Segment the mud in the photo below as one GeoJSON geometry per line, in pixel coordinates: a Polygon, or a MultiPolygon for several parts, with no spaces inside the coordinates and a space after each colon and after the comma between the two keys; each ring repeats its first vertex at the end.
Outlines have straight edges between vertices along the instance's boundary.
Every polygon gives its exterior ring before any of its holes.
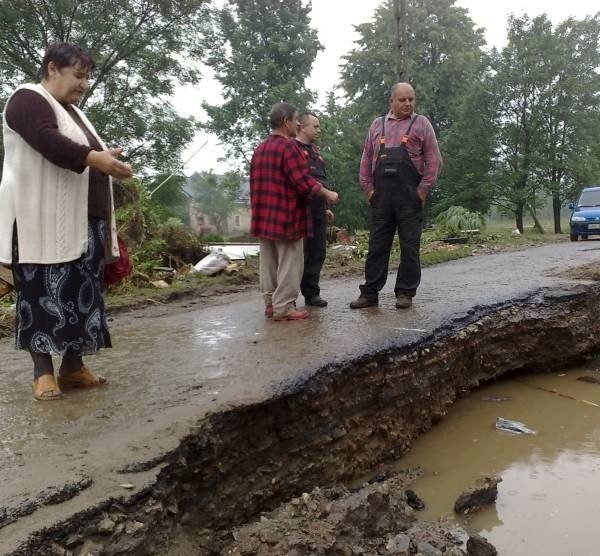
{"type": "Polygon", "coordinates": [[[30,500],[26,500],[13,507],[0,507],[0,529],[14,522],[21,517],[31,514],[39,508],[43,506],[58,504],[71,499],[87,488],[93,483],[91,477],[82,477],[81,479],[61,485],[57,487],[50,487],[37,494],[35,498],[30,500]]]}
{"type": "MultiPolygon", "coordinates": [[[[178,317],[138,321],[155,343],[161,342],[159,323],[171,326],[163,341],[170,342],[177,367],[156,359],[162,353],[128,332],[138,343],[137,362],[146,365],[146,373],[125,375],[119,390],[81,395],[77,404],[39,410],[40,428],[50,419],[57,425],[44,432],[61,454],[56,457],[26,438],[5,445],[11,466],[20,460],[17,451],[48,454],[47,468],[63,457],[65,423],[61,423],[60,410],[75,420],[70,433],[78,449],[70,448],[71,463],[52,475],[66,477],[85,462],[95,483],[74,499],[49,511],[45,506],[33,512],[38,521],[11,524],[5,528],[7,554],[186,554],[219,553],[237,528],[314,489],[336,488],[405,455],[416,438],[442,418],[456,398],[511,371],[546,371],[572,364],[600,348],[600,284],[566,282],[554,279],[553,265],[564,265],[567,251],[555,252],[547,248],[536,257],[520,253],[517,258],[489,258],[487,270],[479,263],[445,265],[426,277],[434,290],[425,287],[414,309],[401,314],[387,306],[388,294],[382,296],[382,308],[358,313],[336,312],[318,313],[312,322],[290,327],[256,323],[242,304],[218,307],[201,322],[178,317]],[[517,265],[526,258],[532,270],[516,282],[501,270],[517,265]],[[183,358],[203,351],[202,377],[192,375],[183,358]],[[220,322],[217,316],[233,309],[243,322],[220,322]],[[118,419],[114,409],[101,409],[110,400],[128,410],[118,419]],[[138,404],[126,395],[139,393],[140,376],[145,394],[138,404]],[[192,336],[174,337],[173,330],[194,331],[192,336]],[[253,377],[239,386],[240,369],[253,377]],[[264,327],[267,342],[250,333],[264,327]],[[153,368],[170,370],[166,377],[151,373],[153,368]],[[188,399],[175,403],[183,385],[188,399]],[[233,358],[225,347],[246,358],[233,358]],[[240,328],[245,331],[246,339],[237,336],[240,328]],[[148,350],[140,360],[139,347],[148,350]],[[83,441],[86,434],[98,437],[83,441]],[[336,328],[343,321],[347,329],[336,328]]],[[[28,486],[22,480],[14,485],[3,475],[0,487],[14,507],[26,489],[33,498],[43,490],[34,464],[22,467],[28,486]]],[[[367,542],[391,543],[397,525],[393,523],[367,542]]],[[[356,294],[343,283],[329,298],[338,302],[356,294]]],[[[393,493],[389,504],[402,504],[402,515],[409,515],[403,489],[393,493]]],[[[366,551],[358,537],[353,532],[350,544],[366,551]]],[[[578,250],[591,260],[597,259],[597,252],[578,250]]],[[[322,545],[323,554],[332,552],[334,545],[322,545]]],[[[13,420],[18,413],[5,410],[3,414],[13,420]]],[[[417,534],[407,536],[416,550],[417,534]]],[[[16,369],[18,363],[4,357],[10,368],[16,369]]],[[[131,362],[122,351],[113,357],[131,362]]],[[[260,303],[251,309],[260,314],[260,303]]],[[[342,547],[338,553],[353,553],[342,547]]]]}
{"type": "Polygon", "coordinates": [[[413,487],[427,505],[418,516],[426,520],[450,519],[471,532],[479,532],[495,545],[502,556],[526,556],[541,554],[548,556],[579,555],[584,556],[596,554],[595,536],[590,533],[596,527],[596,511],[600,488],[596,476],[600,469],[598,441],[600,434],[600,390],[596,385],[583,383],[576,379],[584,373],[591,376],[600,376],[600,357],[596,356],[573,368],[544,373],[509,376],[488,384],[453,404],[444,420],[414,442],[409,453],[399,461],[397,467],[417,466],[424,472],[413,487]],[[465,517],[455,514],[454,501],[482,475],[501,476],[497,502],[465,517]],[[498,415],[520,421],[539,432],[535,435],[516,435],[495,430],[494,424],[498,415]],[[482,397],[511,397],[498,405],[483,401],[482,397]]]}

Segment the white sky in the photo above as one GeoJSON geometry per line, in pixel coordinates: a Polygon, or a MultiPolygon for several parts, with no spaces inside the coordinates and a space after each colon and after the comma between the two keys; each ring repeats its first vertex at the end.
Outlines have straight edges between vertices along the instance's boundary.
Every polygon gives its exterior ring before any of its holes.
{"type": "MultiPolygon", "coordinates": [[[[307,86],[318,91],[320,101],[324,100],[324,95],[338,84],[338,71],[342,56],[352,49],[358,36],[352,26],[371,20],[377,6],[386,0],[312,0],[312,26],[318,31],[319,39],[325,49],[318,54],[307,86]]],[[[503,47],[506,39],[506,27],[508,16],[512,13],[519,16],[525,14],[533,17],[545,12],[555,24],[573,16],[579,19],[595,14],[600,9],[598,1],[588,0],[502,0],[498,1],[482,0],[457,0],[456,5],[467,9],[476,26],[484,28],[488,46],[503,47]]],[[[185,166],[185,173],[189,175],[195,171],[207,171],[212,169],[219,174],[229,169],[227,162],[218,162],[219,158],[224,157],[224,151],[215,135],[199,134],[184,153],[184,161],[188,158],[208,139],[207,145],[185,166]]],[[[205,100],[215,104],[220,103],[219,84],[206,76],[199,86],[180,88],[175,97],[175,105],[182,114],[190,114],[202,119],[203,113],[199,104],[205,100]]]]}

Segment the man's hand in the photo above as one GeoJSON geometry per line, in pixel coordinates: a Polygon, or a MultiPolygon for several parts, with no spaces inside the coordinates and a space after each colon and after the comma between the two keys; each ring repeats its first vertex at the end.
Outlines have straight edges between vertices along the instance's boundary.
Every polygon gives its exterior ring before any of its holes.
{"type": "Polygon", "coordinates": [[[367,195],[367,200],[370,205],[373,196],[376,190],[372,189],[368,191],[366,195],[367,195]]]}
{"type": "Polygon", "coordinates": [[[417,193],[421,201],[423,207],[425,204],[425,203],[427,196],[427,192],[420,189],[422,188],[418,187],[417,189],[417,193]]]}
{"type": "Polygon", "coordinates": [[[326,210],[325,212],[326,216],[326,220],[329,225],[333,223],[335,218],[334,214],[331,210],[327,209],[326,210]]]}
{"type": "Polygon", "coordinates": [[[84,162],[88,166],[95,168],[106,174],[118,179],[125,179],[133,176],[133,171],[130,165],[120,161],[116,158],[122,153],[123,148],[116,148],[102,151],[95,151],[93,150],[89,152],[84,162]]]}
{"type": "Polygon", "coordinates": [[[328,190],[327,192],[328,194],[326,198],[328,202],[329,203],[334,205],[339,203],[339,196],[337,192],[332,191],[328,190]]]}
{"type": "Polygon", "coordinates": [[[333,204],[334,205],[338,203],[339,201],[339,197],[338,193],[330,190],[323,186],[320,187],[322,188],[318,191],[317,195],[324,197],[329,204],[333,204]]]}

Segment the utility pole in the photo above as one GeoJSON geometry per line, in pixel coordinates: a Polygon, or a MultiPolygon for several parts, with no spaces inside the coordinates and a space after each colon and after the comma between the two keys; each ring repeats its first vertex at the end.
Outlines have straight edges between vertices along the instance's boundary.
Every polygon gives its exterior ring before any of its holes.
{"type": "Polygon", "coordinates": [[[408,61],[407,48],[408,44],[407,25],[407,5],[406,0],[394,0],[394,14],[396,25],[396,73],[397,81],[409,81],[408,73],[407,69],[408,65],[408,61]]]}

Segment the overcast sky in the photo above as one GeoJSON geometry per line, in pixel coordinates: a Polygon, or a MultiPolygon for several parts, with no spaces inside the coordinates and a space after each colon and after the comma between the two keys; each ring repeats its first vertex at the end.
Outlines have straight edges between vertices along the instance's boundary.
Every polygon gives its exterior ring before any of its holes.
{"type": "MultiPolygon", "coordinates": [[[[318,31],[319,39],[325,49],[318,55],[307,85],[318,92],[322,102],[326,93],[336,86],[341,57],[353,48],[357,36],[352,26],[371,20],[377,6],[386,0],[312,0],[312,26],[318,31]]],[[[484,28],[488,46],[503,47],[506,39],[506,25],[509,14],[535,16],[545,12],[555,24],[573,16],[580,19],[599,10],[598,0],[527,0],[502,0],[498,1],[480,0],[457,0],[456,5],[467,9],[476,26],[484,28]]],[[[219,162],[217,158],[224,157],[224,152],[216,137],[200,133],[184,154],[184,160],[189,157],[208,139],[208,144],[185,166],[185,173],[189,175],[195,171],[207,171],[212,169],[219,174],[228,170],[227,162],[219,162]]],[[[204,117],[199,104],[204,100],[217,104],[220,98],[218,83],[205,77],[198,88],[181,88],[176,94],[175,105],[181,113],[204,117]]]]}

